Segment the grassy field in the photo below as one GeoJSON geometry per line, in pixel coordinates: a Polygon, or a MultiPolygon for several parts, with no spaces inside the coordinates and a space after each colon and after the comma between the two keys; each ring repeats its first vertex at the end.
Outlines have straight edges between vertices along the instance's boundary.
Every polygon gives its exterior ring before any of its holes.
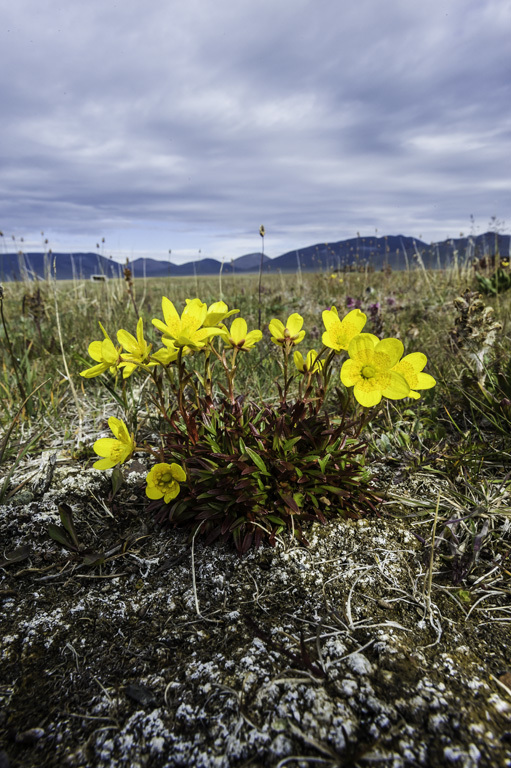
{"type": "MultiPolygon", "coordinates": [[[[10,469],[57,443],[80,461],[93,456],[91,432],[105,427],[105,419],[112,414],[136,424],[139,411],[151,425],[152,405],[137,374],[127,381],[123,400],[113,401],[109,387],[112,379],[107,375],[84,381],[78,372],[93,364],[87,353],[88,343],[102,337],[98,324],[99,320],[113,339],[119,327],[134,333],[139,314],[143,319],[147,339],[159,348],[159,332],[150,324],[153,317],[162,317],[161,299],[164,294],[182,309],[185,299],[197,296],[208,305],[221,299],[240,310],[250,329],[258,326],[260,315],[263,340],[242,360],[237,379],[237,391],[257,401],[277,402],[275,379],[279,372],[279,349],[271,343],[267,325],[272,318],[286,319],[293,311],[302,314],[307,335],[300,349],[320,348],[323,328],[320,312],[335,304],[341,317],[357,305],[369,316],[364,331],[403,340],[406,354],[419,350],[428,355],[427,371],[437,379],[436,388],[422,392],[421,400],[384,401],[373,409],[365,435],[368,445],[368,463],[378,483],[378,462],[394,467],[397,478],[421,476],[431,481],[431,498],[442,487],[437,528],[452,533],[442,544],[456,579],[461,582],[486,550],[489,562],[506,557],[506,551],[499,551],[499,540],[508,525],[508,503],[511,409],[511,363],[509,329],[511,292],[489,297],[479,295],[472,267],[427,273],[420,269],[403,272],[263,275],[260,304],[258,275],[217,278],[136,280],[131,287],[125,281],[8,283],[3,286],[1,337],[2,361],[0,384],[2,440],[0,446],[1,498],[11,498],[19,489],[8,484],[10,469]]],[[[406,502],[410,513],[424,514],[420,500],[406,502]]],[[[335,416],[335,399],[326,403],[335,416]]],[[[387,490],[392,496],[392,480],[387,490]]]]}

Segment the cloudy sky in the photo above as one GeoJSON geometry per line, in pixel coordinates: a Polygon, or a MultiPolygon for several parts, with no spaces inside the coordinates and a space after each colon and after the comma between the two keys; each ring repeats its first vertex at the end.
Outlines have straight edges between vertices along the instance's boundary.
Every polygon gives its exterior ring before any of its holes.
{"type": "Polygon", "coordinates": [[[3,4],[0,37],[0,83],[2,99],[0,126],[0,222],[4,250],[14,250],[12,236],[27,250],[41,250],[45,237],[54,251],[94,251],[103,237],[102,252],[119,260],[143,255],[183,262],[201,256],[228,259],[260,249],[259,225],[266,226],[265,251],[272,257],[297,247],[362,235],[408,234],[431,241],[470,232],[473,214],[476,231],[486,231],[490,216],[511,223],[511,4],[510,0],[215,0],[18,0],[3,4]]]}

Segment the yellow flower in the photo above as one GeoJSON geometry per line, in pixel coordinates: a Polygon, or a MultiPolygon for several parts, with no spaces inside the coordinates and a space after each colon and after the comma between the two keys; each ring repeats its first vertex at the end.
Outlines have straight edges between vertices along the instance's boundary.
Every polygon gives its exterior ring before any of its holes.
{"type": "MultiPolygon", "coordinates": [[[[207,310],[207,314],[203,323],[203,327],[212,327],[217,326],[226,319],[232,315],[237,313],[241,310],[237,309],[229,310],[227,304],[222,301],[213,303],[207,310]]],[[[186,298],[186,304],[188,305],[192,300],[186,298]]],[[[192,301],[199,301],[198,298],[192,301]]]]}
{"type": "Polygon", "coordinates": [[[431,375],[422,372],[427,362],[427,357],[422,353],[417,352],[404,356],[402,360],[395,365],[392,370],[402,375],[410,387],[409,397],[416,399],[420,399],[420,394],[414,390],[421,389],[428,389],[436,386],[436,381],[431,375]]]}
{"type": "MultiPolygon", "coordinates": [[[[173,340],[163,337],[162,340],[165,345],[166,346],[161,348],[151,355],[151,360],[156,362],[161,365],[167,366],[172,362],[176,361],[178,357],[179,351],[175,346],[173,340]]],[[[184,347],[183,350],[183,354],[189,353],[188,348],[184,347]]]]}
{"type": "Polygon", "coordinates": [[[296,368],[302,373],[306,374],[320,372],[322,369],[325,362],[321,360],[317,360],[317,354],[315,350],[311,350],[307,353],[305,361],[300,351],[296,350],[293,357],[296,368]]]}
{"type": "Polygon", "coordinates": [[[179,483],[186,481],[186,475],[183,469],[176,463],[159,463],[154,466],[148,474],[146,480],[147,483],[146,494],[149,498],[154,500],[164,498],[164,502],[167,503],[178,495],[180,490],[179,483]]]}
{"type": "Polygon", "coordinates": [[[362,333],[354,337],[349,344],[348,351],[350,358],[343,363],[340,376],[342,382],[346,387],[354,386],[354,396],[361,405],[368,407],[378,404],[383,396],[392,399],[400,399],[409,395],[410,387],[403,375],[393,369],[403,354],[403,345],[400,340],[393,338],[380,340],[372,334],[362,333]]]}
{"type": "Polygon", "coordinates": [[[95,341],[91,342],[88,348],[88,352],[91,358],[99,364],[80,372],[80,375],[86,378],[91,378],[99,375],[110,369],[111,374],[115,375],[119,361],[119,357],[121,348],[116,348],[100,322],[99,324],[105,338],[101,341],[95,341]]]}
{"type": "Polygon", "coordinates": [[[165,323],[153,318],[153,325],[163,332],[164,336],[172,339],[176,347],[183,347],[187,346],[194,350],[202,349],[211,337],[218,334],[219,330],[215,327],[202,328],[207,315],[207,306],[198,299],[189,300],[180,317],[171,300],[163,296],[162,305],[165,323]]]}
{"type": "Polygon", "coordinates": [[[93,450],[102,458],[93,464],[93,468],[101,470],[108,469],[118,464],[125,462],[132,454],[136,447],[133,432],[131,436],[124,422],[114,417],[108,418],[108,425],[116,438],[102,438],[96,441],[93,446],[93,450]]]}
{"type": "Polygon", "coordinates": [[[237,349],[248,350],[252,348],[254,344],[260,341],[263,333],[259,330],[254,330],[247,333],[247,322],[242,318],[235,318],[232,323],[229,331],[225,325],[221,327],[220,334],[223,340],[232,347],[237,349]]]}
{"type": "Polygon", "coordinates": [[[139,318],[136,331],[137,338],[126,331],[121,329],[117,333],[117,338],[119,342],[128,353],[121,353],[121,362],[118,366],[123,368],[123,378],[128,378],[139,365],[146,368],[152,364],[147,362],[152,345],[146,342],[143,335],[143,319],[139,318]]]}
{"type": "Polygon", "coordinates": [[[336,308],[332,306],[332,309],[323,311],[322,316],[324,325],[326,329],[322,336],[322,341],[324,345],[338,352],[342,350],[347,350],[352,339],[362,331],[367,319],[366,315],[359,309],[355,309],[349,312],[341,322],[336,308]]]}
{"type": "Polygon", "coordinates": [[[279,319],[272,319],[269,324],[269,328],[271,336],[271,340],[275,343],[281,346],[287,345],[296,345],[302,341],[306,332],[302,329],[303,323],[303,319],[298,313],[294,313],[289,316],[285,326],[279,319]]]}

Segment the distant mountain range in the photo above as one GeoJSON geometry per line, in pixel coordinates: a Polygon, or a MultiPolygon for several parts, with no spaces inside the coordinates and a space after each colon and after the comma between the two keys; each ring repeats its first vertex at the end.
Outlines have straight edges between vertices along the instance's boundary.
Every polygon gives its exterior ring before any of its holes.
{"type": "MultiPolygon", "coordinates": [[[[481,235],[451,239],[431,244],[408,236],[358,237],[332,243],[321,243],[293,250],[274,258],[263,257],[263,272],[327,271],[362,268],[366,266],[378,271],[388,264],[393,270],[407,269],[423,262],[427,269],[447,268],[457,258],[459,263],[495,254],[497,246],[501,256],[510,256],[510,236],[488,232],[481,235]]],[[[122,277],[125,265],[96,253],[19,253],[0,253],[0,281],[18,281],[24,279],[42,279],[51,274],[55,264],[56,279],[90,279],[97,275],[107,278],[122,277]]],[[[147,258],[136,259],[128,265],[134,277],[205,276],[223,274],[245,274],[259,271],[262,253],[250,253],[230,261],[223,262],[209,258],[178,265],[171,262],[147,258]]]]}

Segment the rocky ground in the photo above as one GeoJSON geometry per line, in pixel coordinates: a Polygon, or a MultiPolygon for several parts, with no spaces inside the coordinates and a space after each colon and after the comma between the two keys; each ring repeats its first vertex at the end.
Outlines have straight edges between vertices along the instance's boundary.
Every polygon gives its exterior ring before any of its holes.
{"type": "Polygon", "coordinates": [[[381,518],[316,525],[309,532],[308,550],[285,538],[274,549],[264,547],[241,558],[225,544],[205,547],[197,537],[192,548],[182,531],[157,528],[144,510],[141,469],[135,461],[113,503],[108,502],[110,484],[106,475],[48,454],[40,465],[25,467],[26,484],[0,507],[0,768],[46,768],[52,766],[115,768],[194,766],[198,768],[344,766],[452,766],[459,768],[511,765],[511,723],[510,574],[503,565],[488,563],[471,577],[471,585],[453,586],[443,562],[436,557],[431,585],[428,578],[429,548],[420,539],[431,539],[431,518],[393,519],[384,505],[381,518]],[[80,551],[66,549],[47,534],[49,524],[60,525],[59,506],[73,516],[80,551]]]}

